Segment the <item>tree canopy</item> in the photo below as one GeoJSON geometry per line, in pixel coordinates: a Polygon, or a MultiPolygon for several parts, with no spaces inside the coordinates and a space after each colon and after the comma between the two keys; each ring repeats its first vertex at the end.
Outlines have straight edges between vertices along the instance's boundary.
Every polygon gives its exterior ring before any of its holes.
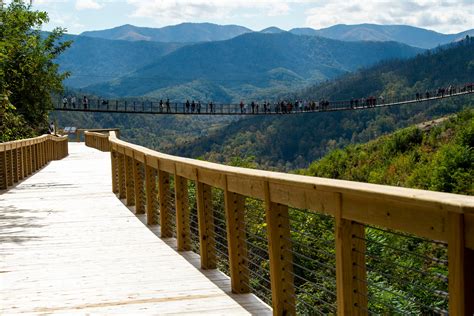
{"type": "Polygon", "coordinates": [[[56,28],[47,35],[41,31],[41,26],[49,20],[46,12],[33,11],[31,6],[20,0],[13,0],[8,6],[0,9],[0,123],[0,141],[7,141],[24,137],[29,137],[42,132],[47,128],[48,113],[53,107],[51,93],[59,93],[63,90],[62,82],[69,74],[60,72],[55,60],[72,42],[59,40],[65,32],[65,28],[56,28]]]}

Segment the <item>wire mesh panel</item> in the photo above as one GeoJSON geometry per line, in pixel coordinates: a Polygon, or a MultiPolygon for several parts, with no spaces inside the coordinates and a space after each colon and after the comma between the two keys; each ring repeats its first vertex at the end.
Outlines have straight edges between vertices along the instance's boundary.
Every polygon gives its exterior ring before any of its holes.
{"type": "Polygon", "coordinates": [[[307,315],[335,315],[337,311],[335,245],[335,239],[334,232],[335,222],[333,217],[301,209],[290,208],[288,213],[290,226],[291,244],[292,249],[288,249],[285,251],[291,251],[293,260],[293,270],[292,275],[294,276],[296,309],[298,314],[307,315]]]}
{"type": "Polygon", "coordinates": [[[270,269],[266,223],[265,210],[263,201],[251,198],[247,198],[245,202],[245,227],[247,251],[247,268],[249,271],[249,283],[248,285],[252,293],[256,295],[266,303],[270,305],[272,304],[272,300],[270,274],[270,269]]]}
{"type": "Polygon", "coordinates": [[[429,240],[398,232],[370,226],[366,228],[366,235],[364,239],[366,246],[365,255],[366,259],[367,281],[358,280],[366,283],[368,288],[368,312],[372,314],[448,315],[448,272],[447,245],[440,242],[429,240]]]}

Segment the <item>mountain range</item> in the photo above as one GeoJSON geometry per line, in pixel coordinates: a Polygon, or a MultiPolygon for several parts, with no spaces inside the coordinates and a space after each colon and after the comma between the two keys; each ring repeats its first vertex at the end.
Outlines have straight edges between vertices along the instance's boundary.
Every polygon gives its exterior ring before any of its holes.
{"type": "Polygon", "coordinates": [[[216,41],[229,39],[253,31],[248,28],[236,25],[220,25],[209,23],[183,23],[181,24],[159,28],[139,27],[128,24],[120,26],[110,29],[94,31],[87,31],[80,34],[83,36],[117,40],[142,41],[174,42],[187,43],[210,41],[216,41]]]}
{"type": "Polygon", "coordinates": [[[418,47],[431,47],[462,38],[473,30],[455,34],[443,34],[415,27],[366,24],[354,25],[336,25],[325,29],[295,28],[288,32],[272,26],[258,32],[236,25],[219,25],[208,23],[184,23],[160,28],[147,28],[125,25],[108,30],[85,32],[81,36],[65,35],[65,39],[73,40],[72,46],[58,60],[62,71],[71,71],[71,76],[64,82],[68,87],[93,92],[100,95],[115,96],[140,96],[160,98],[164,96],[178,100],[185,98],[210,99],[226,102],[252,98],[264,98],[294,91],[310,84],[333,78],[361,67],[366,67],[385,59],[410,57],[422,50],[393,43],[392,40],[418,47]]]}
{"type": "Polygon", "coordinates": [[[237,101],[242,98],[248,98],[259,94],[265,98],[275,94],[271,88],[285,86],[292,89],[338,76],[362,67],[366,67],[385,59],[412,57],[423,50],[394,42],[347,42],[311,36],[301,36],[288,33],[259,33],[255,32],[241,35],[226,41],[207,42],[184,46],[127,75],[108,82],[90,86],[86,88],[98,94],[113,96],[151,96],[174,99],[179,96],[170,94],[170,90],[183,85],[197,84],[196,90],[186,97],[193,98],[206,97],[198,94],[202,85],[212,86],[211,90],[218,90],[219,100],[213,92],[205,98],[220,102],[237,101]]]}
{"type": "Polygon", "coordinates": [[[121,40],[112,40],[82,36],[69,35],[65,35],[62,40],[72,40],[73,42],[70,48],[65,51],[57,60],[62,71],[67,71],[71,72],[71,76],[64,82],[66,86],[78,89],[93,84],[111,80],[124,75],[153,62],[158,58],[167,54],[185,45],[181,43],[172,43],[150,42],[139,41],[133,42],[121,40]]]}
{"type": "MultiPolygon", "coordinates": [[[[260,167],[290,170],[305,166],[310,162],[321,157],[331,149],[342,147],[351,143],[365,142],[405,126],[425,121],[443,115],[456,112],[465,107],[474,107],[473,97],[461,99],[430,103],[422,103],[386,108],[358,111],[327,113],[313,113],[292,115],[253,117],[234,122],[210,135],[196,139],[183,146],[176,146],[171,153],[183,156],[204,159],[228,164],[234,157],[255,157],[255,161],[260,167]]],[[[383,62],[378,65],[345,75],[335,80],[322,83],[294,94],[293,97],[300,99],[310,99],[347,100],[351,98],[362,98],[370,95],[392,97],[407,94],[412,96],[416,93],[448,86],[452,84],[461,85],[467,82],[471,82],[474,77],[474,40],[470,39],[419,55],[407,60],[396,60],[383,62]]]]}
{"type": "MultiPolygon", "coordinates": [[[[340,24],[318,30],[311,28],[294,28],[288,31],[296,35],[320,36],[343,41],[395,41],[416,47],[428,49],[462,39],[467,35],[474,35],[474,29],[454,34],[445,34],[421,28],[405,25],[389,25],[363,24],[349,25],[340,24]]],[[[224,40],[254,31],[246,27],[235,25],[220,25],[209,23],[184,23],[176,25],[157,28],[140,27],[127,24],[110,29],[84,32],[80,35],[115,40],[173,42],[185,43],[224,40]]],[[[272,34],[286,31],[275,27],[269,27],[260,31],[261,33],[272,34]]]]}

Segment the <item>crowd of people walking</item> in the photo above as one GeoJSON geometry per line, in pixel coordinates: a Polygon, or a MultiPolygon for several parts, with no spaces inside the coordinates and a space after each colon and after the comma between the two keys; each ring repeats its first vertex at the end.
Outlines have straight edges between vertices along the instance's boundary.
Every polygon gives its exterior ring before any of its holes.
{"type": "Polygon", "coordinates": [[[239,104],[217,104],[211,101],[204,103],[194,100],[186,100],[185,102],[173,103],[168,99],[158,101],[111,101],[101,98],[90,102],[87,96],[78,99],[76,96],[62,97],[62,109],[71,109],[123,111],[158,113],[206,114],[269,114],[273,113],[282,114],[305,112],[313,112],[350,109],[369,108],[390,104],[409,103],[435,98],[442,98],[460,93],[473,92],[474,87],[474,83],[468,83],[461,87],[457,87],[453,85],[423,92],[417,92],[414,96],[406,97],[402,99],[386,98],[381,94],[379,97],[371,96],[365,98],[351,99],[347,101],[330,101],[322,98],[318,101],[310,100],[297,100],[293,101],[283,100],[273,102],[269,101],[258,102],[254,101],[248,102],[241,100],[239,104]]]}

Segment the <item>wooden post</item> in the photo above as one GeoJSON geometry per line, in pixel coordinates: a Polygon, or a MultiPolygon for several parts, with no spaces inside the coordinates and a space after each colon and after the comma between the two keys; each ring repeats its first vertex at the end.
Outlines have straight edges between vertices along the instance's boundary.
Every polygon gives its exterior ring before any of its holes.
{"type": "Polygon", "coordinates": [[[44,165],[44,161],[43,157],[44,159],[43,153],[44,155],[43,144],[45,144],[41,141],[40,143],[39,141],[38,147],[38,151],[39,151],[38,155],[39,159],[39,168],[42,168],[44,165]]]}
{"type": "Polygon", "coordinates": [[[27,174],[25,175],[29,176],[31,174],[32,166],[31,146],[31,144],[28,140],[28,143],[26,147],[25,146],[26,156],[26,168],[27,174]]]}
{"type": "Polygon", "coordinates": [[[157,199],[157,188],[156,177],[154,174],[154,169],[145,163],[145,180],[146,202],[146,209],[147,225],[155,225],[158,223],[155,219],[155,203],[157,199]]]}
{"type": "Polygon", "coordinates": [[[17,148],[18,154],[18,169],[19,175],[18,173],[19,179],[20,180],[22,180],[24,177],[23,153],[23,142],[22,142],[20,143],[19,143],[17,148]]]}
{"type": "Polygon", "coordinates": [[[464,214],[448,212],[448,258],[449,296],[449,315],[474,315],[474,254],[474,250],[466,248],[465,247],[464,214]]]}
{"type": "Polygon", "coordinates": [[[126,185],[125,182],[125,157],[123,153],[115,152],[117,153],[118,171],[118,183],[119,199],[123,199],[126,197],[125,190],[126,185]]]}
{"type": "Polygon", "coordinates": [[[17,183],[19,180],[19,171],[18,173],[19,168],[18,164],[18,160],[17,143],[13,143],[11,153],[12,151],[12,169],[13,183],[17,183]]]}
{"type": "Polygon", "coordinates": [[[187,251],[191,250],[191,242],[190,219],[190,215],[188,193],[188,182],[186,178],[177,175],[175,169],[175,174],[174,178],[175,182],[175,196],[176,218],[177,251],[187,251]]]}
{"type": "Polygon", "coordinates": [[[271,199],[268,182],[265,182],[265,208],[267,228],[268,245],[270,264],[270,272],[272,296],[273,315],[295,315],[296,311],[295,294],[293,273],[293,263],[289,218],[288,206],[271,202],[271,199]]]}
{"type": "Polygon", "coordinates": [[[7,179],[7,184],[8,186],[12,186],[13,184],[13,167],[12,154],[12,150],[10,146],[10,149],[6,151],[6,161],[7,179]]]}
{"type": "Polygon", "coordinates": [[[39,165],[38,160],[39,162],[38,155],[38,145],[36,141],[35,141],[33,145],[33,171],[35,172],[39,169],[39,165]]]}
{"type": "Polygon", "coordinates": [[[7,165],[6,152],[5,150],[1,151],[0,152],[0,189],[5,190],[3,189],[7,189],[8,185],[7,177],[8,177],[7,169],[7,165]]]}
{"type": "Polygon", "coordinates": [[[197,203],[198,220],[201,263],[201,268],[206,269],[216,269],[216,261],[214,217],[212,206],[212,189],[209,185],[196,181],[197,203]]]}
{"type": "Polygon", "coordinates": [[[112,185],[112,191],[113,193],[117,193],[119,192],[118,175],[118,161],[117,152],[111,149],[111,154],[110,152],[111,158],[111,165],[112,185]]]}
{"type": "Polygon", "coordinates": [[[227,184],[227,176],[224,193],[227,235],[229,259],[229,265],[231,280],[231,288],[233,293],[241,294],[250,292],[249,284],[248,257],[245,228],[245,197],[236,193],[228,191],[227,184]]]}
{"type": "Polygon", "coordinates": [[[26,143],[23,143],[21,150],[22,150],[22,177],[25,178],[28,176],[28,170],[27,172],[28,167],[27,152],[27,148],[28,148],[26,143]]]}
{"type": "Polygon", "coordinates": [[[163,238],[167,238],[172,237],[172,232],[169,220],[170,213],[169,206],[170,179],[169,173],[159,170],[158,171],[159,198],[160,212],[161,236],[163,238]]]}
{"type": "Polygon", "coordinates": [[[342,198],[340,194],[337,195],[338,204],[335,217],[336,223],[335,231],[336,243],[336,275],[338,315],[366,315],[367,305],[367,290],[365,260],[365,240],[365,230],[364,225],[348,220],[342,218],[342,198]]]}
{"type": "Polygon", "coordinates": [[[144,214],[143,195],[143,178],[140,172],[140,161],[137,160],[132,158],[133,170],[134,186],[135,208],[135,213],[138,214],[144,214]]]}
{"type": "Polygon", "coordinates": [[[129,157],[126,153],[124,153],[125,163],[125,187],[126,203],[129,207],[135,205],[134,187],[133,166],[133,158],[129,157]]]}

